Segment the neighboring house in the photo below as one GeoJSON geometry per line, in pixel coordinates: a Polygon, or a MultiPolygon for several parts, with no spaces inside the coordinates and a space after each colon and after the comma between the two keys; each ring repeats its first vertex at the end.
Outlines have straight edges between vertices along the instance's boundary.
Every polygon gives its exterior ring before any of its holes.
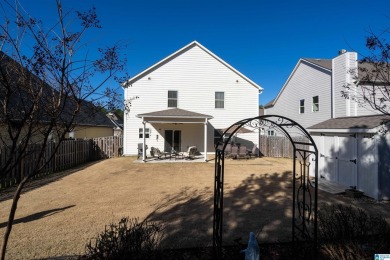
{"type": "Polygon", "coordinates": [[[306,59],[300,59],[281,90],[275,99],[265,105],[265,114],[270,115],[272,114],[285,116],[297,122],[306,128],[314,124],[325,120],[331,118],[332,110],[331,101],[332,97],[331,93],[332,89],[332,60],[306,59]]]}
{"type": "MultiPolygon", "coordinates": [[[[32,72],[24,68],[16,61],[4,53],[0,51],[0,66],[1,71],[0,84],[0,103],[6,102],[7,106],[1,106],[0,113],[0,146],[10,144],[10,137],[9,128],[14,129],[13,136],[21,128],[21,133],[18,140],[22,140],[29,136],[28,141],[31,143],[39,143],[43,141],[45,132],[48,133],[48,126],[51,120],[50,110],[51,111],[52,98],[53,93],[59,93],[45,81],[39,78],[32,72]],[[32,111],[32,93],[41,91],[42,89],[42,94],[36,102],[37,103],[35,112],[31,114],[30,123],[23,122],[25,114],[32,111]],[[14,92],[9,93],[6,88],[6,83],[12,86],[14,92]],[[34,126],[34,129],[29,129],[30,125],[34,126]],[[23,84],[23,80],[30,83],[23,84]],[[11,114],[8,119],[6,113],[11,114]],[[22,83],[18,82],[23,78],[22,83]],[[31,88],[30,90],[26,86],[31,88]]],[[[76,116],[73,122],[72,130],[65,138],[90,138],[108,136],[113,136],[116,125],[102,112],[90,102],[82,101],[80,111],[76,116]]],[[[65,99],[68,101],[63,101],[63,109],[58,117],[55,125],[62,129],[63,125],[68,123],[75,107],[75,104],[72,99],[65,99]]],[[[53,140],[58,140],[57,132],[54,128],[47,136],[53,140]]]]}
{"type": "Polygon", "coordinates": [[[115,113],[111,112],[110,111],[107,115],[107,116],[115,126],[114,127],[114,131],[113,135],[118,137],[123,135],[123,119],[115,113]]]}
{"type": "Polygon", "coordinates": [[[115,122],[114,116],[106,115],[103,111],[99,111],[92,103],[86,102],[82,106],[82,107],[79,113],[76,117],[74,121],[74,127],[67,137],[75,139],[87,139],[99,137],[105,137],[117,135],[122,132],[119,125],[119,120],[115,122]]]}
{"type": "MultiPolygon", "coordinates": [[[[283,87],[275,99],[265,106],[265,115],[273,114],[285,116],[297,122],[307,129],[312,136],[318,148],[319,154],[319,176],[327,180],[339,183],[347,187],[351,186],[365,192],[368,196],[378,199],[390,199],[390,161],[389,156],[383,157],[383,153],[389,155],[388,148],[390,139],[383,129],[387,129],[386,122],[390,119],[367,106],[360,105],[352,99],[347,99],[342,96],[342,91],[346,91],[345,85],[351,86],[350,95],[355,95],[359,91],[354,84],[357,79],[353,72],[357,70],[358,66],[370,66],[366,64],[359,64],[356,53],[343,50],[333,59],[300,59],[283,87]]],[[[357,75],[359,80],[363,75],[357,75]]]]}
{"type": "MultiPolygon", "coordinates": [[[[134,99],[130,111],[125,112],[124,121],[124,155],[137,155],[137,148],[140,143],[166,151],[171,151],[172,147],[175,151],[187,151],[189,146],[196,146],[198,150],[204,154],[214,152],[214,140],[220,137],[220,130],[228,127],[239,120],[251,117],[258,116],[258,97],[262,88],[200,44],[195,41],[131,78],[124,85],[124,101],[134,99]]],[[[238,141],[251,147],[258,144],[258,131],[239,135],[238,141]]]]}

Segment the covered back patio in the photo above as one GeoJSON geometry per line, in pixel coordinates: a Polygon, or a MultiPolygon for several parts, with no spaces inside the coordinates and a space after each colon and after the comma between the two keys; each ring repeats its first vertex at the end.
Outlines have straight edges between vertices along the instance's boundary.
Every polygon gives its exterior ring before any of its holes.
{"type": "Polygon", "coordinates": [[[190,146],[196,146],[198,151],[203,153],[204,161],[207,161],[208,131],[209,120],[213,118],[212,116],[181,109],[177,108],[176,108],[136,115],[137,117],[142,119],[143,127],[143,133],[146,133],[147,124],[149,124],[153,130],[148,139],[146,138],[146,134],[143,135],[142,144],[142,161],[147,163],[147,147],[150,151],[151,147],[155,147],[164,152],[169,152],[174,151],[180,153],[187,152],[190,146]],[[163,143],[159,142],[159,138],[163,138],[164,142],[163,143]]]}

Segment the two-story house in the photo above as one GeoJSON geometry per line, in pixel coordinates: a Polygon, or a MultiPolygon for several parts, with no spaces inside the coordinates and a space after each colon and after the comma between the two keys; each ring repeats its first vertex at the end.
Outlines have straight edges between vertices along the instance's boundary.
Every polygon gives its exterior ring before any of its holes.
{"type": "MultiPolygon", "coordinates": [[[[176,151],[187,151],[188,147],[195,146],[204,155],[214,152],[214,139],[219,138],[221,129],[227,128],[234,123],[245,118],[258,116],[258,98],[262,88],[199,43],[194,41],[150,67],[131,78],[124,85],[124,100],[132,100],[131,108],[124,115],[124,155],[136,155],[138,145],[158,148],[163,151],[169,152],[172,148],[176,151]]],[[[240,142],[245,144],[250,148],[258,143],[258,133],[256,131],[239,135],[240,142]]]]}
{"type": "Polygon", "coordinates": [[[317,146],[319,153],[319,173],[320,177],[330,181],[339,183],[347,187],[356,187],[367,195],[377,199],[390,199],[390,160],[383,155],[389,153],[389,135],[383,133],[383,127],[387,128],[388,117],[383,115],[372,109],[369,105],[356,101],[353,97],[361,97],[361,88],[355,86],[355,82],[364,76],[360,72],[361,65],[369,68],[370,64],[359,63],[357,53],[341,50],[338,56],[332,59],[300,59],[276,98],[265,106],[265,114],[283,115],[297,122],[307,129],[312,136],[317,146]],[[346,98],[345,93],[350,97],[346,98]]]}

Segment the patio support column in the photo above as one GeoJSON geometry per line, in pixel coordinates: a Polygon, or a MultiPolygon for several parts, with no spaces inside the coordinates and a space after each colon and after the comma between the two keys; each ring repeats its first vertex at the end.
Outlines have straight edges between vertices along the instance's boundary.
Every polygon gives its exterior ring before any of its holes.
{"type": "Polygon", "coordinates": [[[145,122],[143,117],[142,116],[143,130],[143,146],[142,150],[143,148],[142,152],[143,150],[142,159],[144,163],[146,160],[146,151],[145,146],[146,148],[145,141],[145,128],[146,122],[145,122]]]}
{"type": "Polygon", "coordinates": [[[206,117],[204,125],[204,161],[207,162],[207,132],[208,124],[208,120],[206,117]]]}

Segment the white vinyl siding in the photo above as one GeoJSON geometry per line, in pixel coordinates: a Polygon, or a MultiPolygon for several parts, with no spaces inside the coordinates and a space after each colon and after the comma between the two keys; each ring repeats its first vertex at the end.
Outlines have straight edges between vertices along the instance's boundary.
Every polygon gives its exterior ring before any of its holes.
{"type": "MultiPolygon", "coordinates": [[[[346,187],[355,186],[358,190],[363,191],[366,195],[375,199],[389,199],[389,194],[387,182],[383,179],[383,172],[388,173],[387,168],[384,172],[381,167],[387,167],[387,164],[381,162],[381,158],[386,152],[381,151],[381,146],[389,147],[389,141],[390,135],[374,135],[365,133],[352,135],[343,133],[312,132],[311,134],[317,145],[318,151],[320,155],[318,161],[319,177],[334,182],[342,184],[346,187]]],[[[313,166],[309,175],[314,176],[313,166]]]]}
{"type": "MultiPolygon", "coordinates": [[[[130,113],[125,115],[125,127],[124,154],[129,155],[137,153],[138,129],[142,127],[142,119],[135,115],[158,111],[167,110],[167,96],[168,90],[178,91],[179,99],[179,108],[194,112],[213,116],[208,125],[208,152],[214,151],[214,129],[223,129],[242,119],[258,116],[258,98],[259,90],[239,75],[199,47],[195,46],[156,69],[133,83],[131,87],[125,88],[125,100],[138,95],[139,99],[133,100],[130,113]],[[215,92],[224,92],[224,109],[215,109],[215,92]]],[[[196,145],[199,151],[203,152],[203,123],[197,124],[177,124],[177,129],[182,131],[182,148],[184,149],[188,146],[196,145]],[[189,134],[195,135],[190,138],[189,134]]],[[[168,129],[166,124],[147,124],[153,134],[148,143],[149,147],[153,146],[162,149],[164,145],[164,138],[155,139],[156,134],[163,138],[163,131],[168,129]]],[[[258,145],[258,133],[250,133],[248,138],[258,145]]]]}
{"type": "Polygon", "coordinates": [[[265,114],[281,115],[289,118],[297,122],[306,128],[331,118],[331,72],[322,68],[313,65],[303,60],[297,64],[297,66],[288,79],[274,106],[265,110],[265,114]],[[315,95],[321,97],[321,110],[315,113],[307,113],[311,111],[311,106],[310,102],[315,95]],[[305,100],[306,110],[304,114],[297,113],[297,104],[300,104],[300,100],[305,100]]]}
{"type": "Polygon", "coordinates": [[[215,92],[215,108],[224,108],[224,92],[215,92]]]}

